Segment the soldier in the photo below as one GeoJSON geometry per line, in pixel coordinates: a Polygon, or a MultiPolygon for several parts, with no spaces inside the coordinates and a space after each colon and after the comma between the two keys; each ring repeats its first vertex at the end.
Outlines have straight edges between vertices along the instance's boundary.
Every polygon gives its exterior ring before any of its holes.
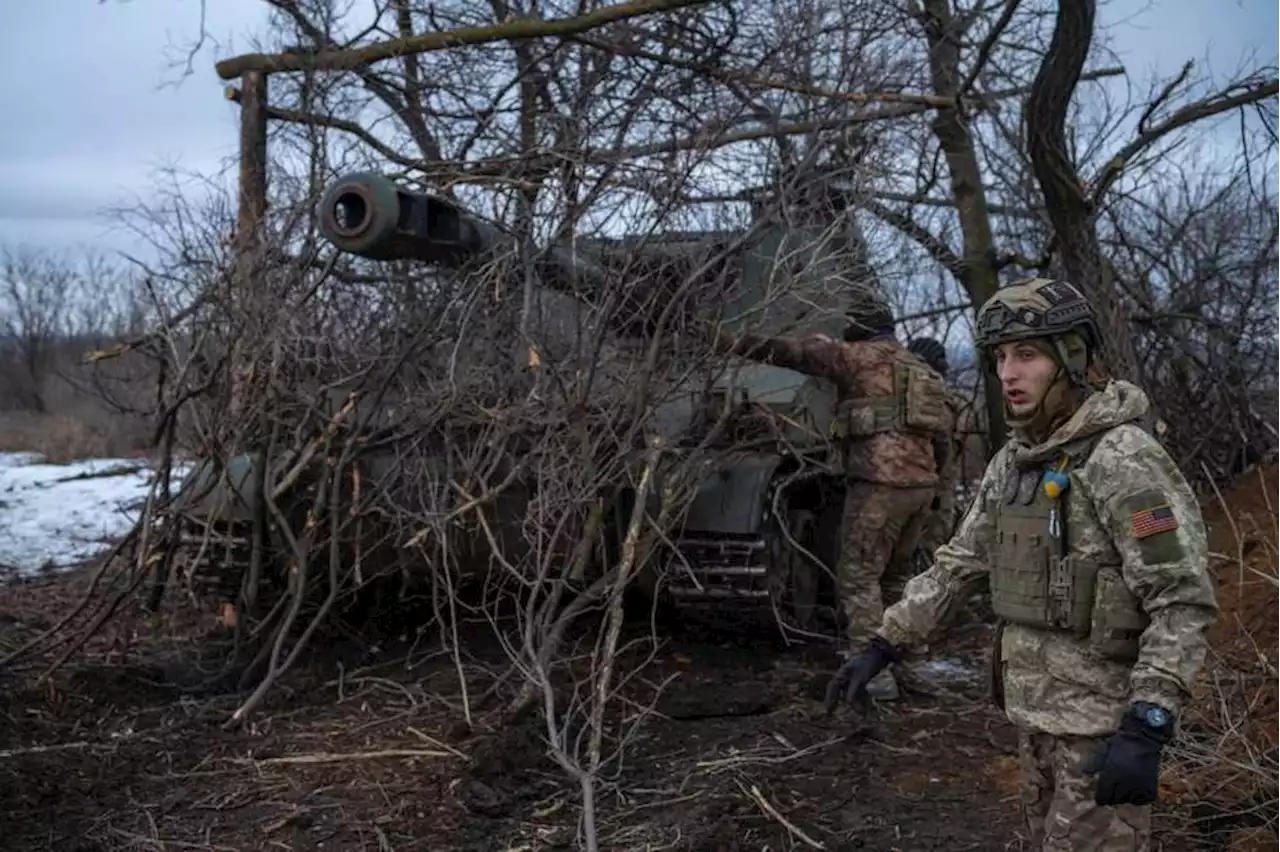
{"type": "MultiPolygon", "coordinates": [[[[880,621],[885,600],[896,600],[910,572],[911,561],[938,482],[932,437],[945,424],[941,401],[945,389],[936,375],[927,369],[893,337],[894,320],[888,304],[876,294],[860,289],[848,311],[843,343],[819,335],[803,340],[745,335],[735,338],[722,331],[716,336],[716,348],[831,380],[837,389],[837,408],[831,431],[841,447],[846,483],[837,583],[847,625],[850,652],[869,640],[880,621]]],[[[890,671],[880,672],[869,688],[881,699],[894,699],[898,688],[890,671]]]]}
{"type": "Polygon", "coordinates": [[[1219,613],[1207,565],[1206,533],[1195,496],[1174,463],[1156,440],[1139,426],[1150,405],[1144,392],[1130,382],[1104,379],[1095,359],[1101,339],[1092,306],[1073,285],[1033,278],[1000,290],[979,311],[975,344],[994,360],[1013,434],[987,466],[979,490],[952,539],[937,550],[933,568],[909,582],[902,600],[887,611],[873,640],[841,669],[827,689],[828,713],[840,698],[864,707],[869,679],[945,620],[970,580],[988,575],[998,625],[992,660],[993,697],[1019,731],[1023,813],[1036,850],[1146,850],[1150,828],[1149,806],[1156,798],[1162,748],[1174,737],[1180,712],[1205,657],[1208,630],[1219,613]]]}

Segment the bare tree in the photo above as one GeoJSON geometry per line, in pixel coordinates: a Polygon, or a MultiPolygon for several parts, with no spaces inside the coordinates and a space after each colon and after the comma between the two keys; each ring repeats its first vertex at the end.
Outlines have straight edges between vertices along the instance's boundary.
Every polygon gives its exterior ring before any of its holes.
{"type": "MultiPolygon", "coordinates": [[[[240,200],[215,192],[202,208],[176,194],[129,217],[155,244],[159,260],[138,266],[152,323],[117,347],[155,362],[154,438],[166,459],[185,446],[206,461],[179,496],[164,477],[113,567],[113,593],[20,652],[65,643],[64,658],[150,576],[153,606],[170,586],[234,604],[234,664],[249,695],[227,724],[248,719],[329,618],[378,585],[430,593],[432,631],[457,668],[464,719],[498,696],[517,719],[535,710],[550,753],[581,790],[583,845],[608,846],[598,793],[647,708],[622,689],[656,637],[624,630],[623,596],[631,587],[700,586],[680,529],[707,469],[756,451],[788,458],[769,511],[786,519],[792,483],[821,476],[822,429],[740,396],[739,364],[714,357],[709,344],[718,323],[777,334],[839,331],[842,300],[857,286],[887,290],[914,328],[965,315],[997,290],[1002,274],[1059,269],[1114,305],[1106,330],[1120,372],[1155,381],[1158,402],[1226,373],[1241,388],[1265,350],[1238,344],[1257,325],[1274,239],[1274,199],[1248,199],[1250,181],[1222,184],[1222,200],[1165,207],[1131,188],[1158,142],[1198,119],[1273,103],[1274,74],[1251,73],[1206,96],[1157,91],[1132,143],[1112,148],[1108,137],[1130,112],[1083,105],[1081,84],[1121,75],[1122,69],[1085,65],[1098,40],[1092,4],[1004,3],[654,0],[614,5],[390,2],[359,13],[322,0],[267,0],[273,18],[257,51],[217,63],[246,116],[240,200]],[[336,177],[359,169],[393,177],[419,236],[393,249],[334,251],[336,207],[319,204],[336,177]],[[1233,306],[1196,312],[1192,345],[1169,349],[1164,314],[1187,313],[1181,294],[1239,285],[1233,306]],[[465,648],[465,627],[485,623],[504,648],[504,672],[484,672],[465,648]],[[1066,130],[1075,118],[1097,114],[1097,133],[1085,139],[1066,130]],[[1235,216],[1240,242],[1227,245],[1219,232],[1235,216]],[[426,221],[454,238],[430,243],[426,221]]],[[[1002,434],[998,387],[985,382],[985,425],[1002,434]]],[[[1230,421],[1253,444],[1266,438],[1251,419],[1230,421]]]]}
{"type": "Polygon", "coordinates": [[[29,250],[5,250],[0,263],[3,279],[3,306],[4,360],[9,366],[5,371],[6,383],[4,394],[7,406],[42,413],[47,412],[46,381],[53,371],[56,348],[70,332],[69,305],[75,298],[74,286],[77,282],[74,271],[54,258],[29,250]]]}

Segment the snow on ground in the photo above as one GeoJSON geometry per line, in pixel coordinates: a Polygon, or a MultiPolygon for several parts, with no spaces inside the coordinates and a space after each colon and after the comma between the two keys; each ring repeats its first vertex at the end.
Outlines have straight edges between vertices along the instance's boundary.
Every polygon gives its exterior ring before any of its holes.
{"type": "Polygon", "coordinates": [[[964,683],[976,682],[982,673],[975,670],[973,666],[961,660],[949,659],[931,659],[922,661],[918,664],[922,674],[945,681],[964,683]]]}
{"type": "Polygon", "coordinates": [[[91,459],[64,464],[47,464],[41,456],[29,453],[0,453],[0,570],[27,576],[45,570],[72,566],[107,549],[114,539],[127,533],[137,519],[153,474],[146,462],[135,459],[91,459]]]}

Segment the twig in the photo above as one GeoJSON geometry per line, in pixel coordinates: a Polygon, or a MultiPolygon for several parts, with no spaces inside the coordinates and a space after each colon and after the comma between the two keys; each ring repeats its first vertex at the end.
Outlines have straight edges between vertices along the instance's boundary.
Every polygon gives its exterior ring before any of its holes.
{"type": "Polygon", "coordinates": [[[472,761],[470,757],[464,753],[426,734],[414,727],[408,726],[407,731],[426,743],[443,749],[462,760],[468,762],[472,761]]]}
{"type": "Polygon", "coordinates": [[[441,758],[455,756],[450,751],[419,749],[388,749],[388,750],[341,753],[324,752],[268,758],[227,758],[228,761],[236,764],[257,766],[276,765],[303,765],[392,758],[441,758]]]}
{"type": "Polygon", "coordinates": [[[739,780],[738,785],[761,809],[767,815],[775,820],[794,837],[814,849],[825,850],[825,845],[821,842],[813,839],[778,811],[759,790],[757,786],[753,784],[748,791],[739,780]]]}
{"type": "MultiPolygon", "coordinates": [[[[86,608],[104,574],[124,549],[135,542],[140,532],[140,521],[132,530],[115,545],[95,570],[87,589],[79,602],[55,624],[0,660],[0,668],[4,668],[42,643],[60,632],[86,608]]],[[[49,650],[70,639],[69,634],[63,636],[60,641],[51,646],[49,650]]]]}
{"type": "Polygon", "coordinates": [[[84,749],[92,747],[94,744],[87,741],[77,741],[73,742],[0,750],[0,759],[4,759],[48,752],[84,749]]]}

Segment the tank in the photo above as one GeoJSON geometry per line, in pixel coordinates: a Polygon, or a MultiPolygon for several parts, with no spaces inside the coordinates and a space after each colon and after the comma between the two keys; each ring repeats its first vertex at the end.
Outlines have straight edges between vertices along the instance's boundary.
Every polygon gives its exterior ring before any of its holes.
{"type": "MultiPolygon", "coordinates": [[[[843,488],[834,449],[827,438],[836,392],[829,382],[790,370],[729,356],[733,369],[691,375],[654,413],[668,447],[679,448],[695,442],[710,413],[729,398],[735,412],[717,463],[705,472],[671,547],[646,567],[638,583],[643,593],[673,607],[745,607],[777,614],[785,626],[811,631],[834,616],[834,576],[843,488]]],[[[839,337],[843,325],[840,280],[864,273],[865,246],[852,216],[836,208],[825,217],[758,222],[743,242],[743,232],[681,232],[649,237],[574,241],[572,247],[547,246],[538,267],[540,298],[566,303],[585,300],[607,280],[616,257],[703,259],[708,248],[742,242],[724,262],[732,264],[736,283],[721,315],[728,330],[839,337]],[[790,278],[785,295],[770,294],[768,281],[780,273],[790,278]]],[[[323,237],[340,251],[376,261],[412,261],[455,272],[513,245],[512,237],[449,199],[407,189],[378,173],[356,173],[334,182],[321,200],[320,221],[323,237]]],[[[210,460],[196,468],[184,484],[182,510],[188,531],[188,561],[226,596],[238,587],[253,546],[247,535],[260,502],[253,497],[260,456],[245,454],[220,467],[210,460]],[[197,556],[197,539],[207,541],[212,531],[220,544],[197,556]]],[[[616,552],[634,495],[620,490],[600,554],[603,560],[616,552]]],[[[375,452],[359,461],[373,475],[391,463],[375,452]]],[[[620,326],[611,331],[622,338],[643,336],[644,328],[620,326]]],[[[305,488],[290,503],[289,513],[305,512],[305,488]]],[[[519,496],[508,506],[512,518],[520,516],[519,496]]]]}

